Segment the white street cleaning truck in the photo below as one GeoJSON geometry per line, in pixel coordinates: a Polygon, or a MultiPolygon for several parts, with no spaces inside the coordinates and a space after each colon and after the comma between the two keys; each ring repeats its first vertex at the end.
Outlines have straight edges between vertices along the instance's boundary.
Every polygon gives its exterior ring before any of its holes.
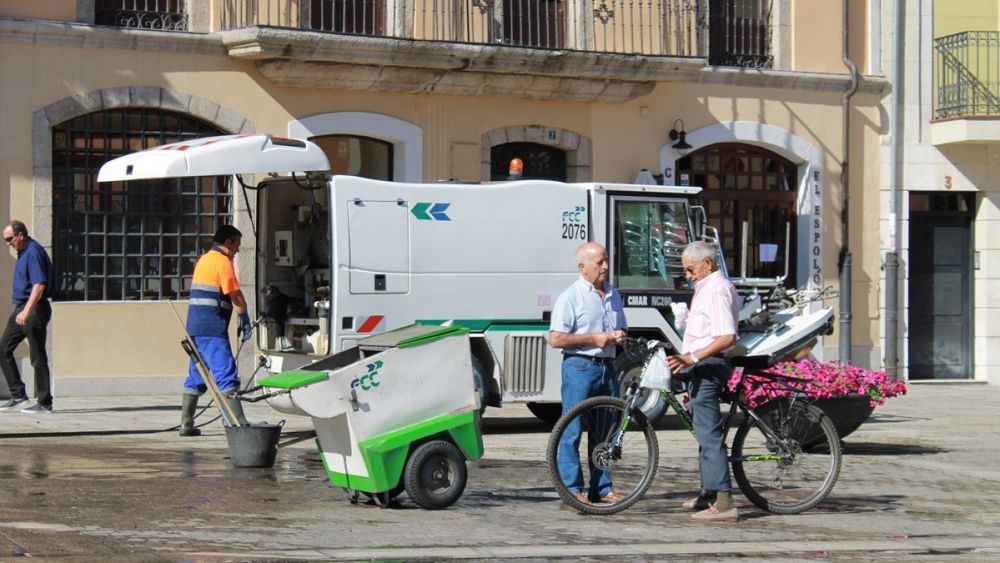
{"type": "MultiPolygon", "coordinates": [[[[471,329],[472,376],[483,406],[524,401],[539,418],[559,417],[561,352],[548,346],[549,315],[557,296],[578,277],[573,254],[582,242],[597,241],[609,248],[612,283],[621,290],[631,335],[652,337],[679,346],[681,338],[672,325],[671,301],[690,301],[692,293],[684,279],[679,257],[685,245],[696,240],[718,241],[715,230],[706,224],[704,210],[694,203],[700,188],[600,183],[564,183],[537,180],[476,184],[444,183],[411,184],[329,175],[326,155],[312,142],[258,134],[192,140],[134,153],[109,162],[101,169],[99,181],[250,174],[267,175],[263,181],[243,189],[257,189],[257,311],[264,318],[256,342],[269,370],[275,373],[298,367],[354,346],[360,339],[412,324],[458,324],[471,329]]],[[[808,353],[818,335],[828,333],[833,311],[814,301],[789,299],[782,291],[784,279],[733,279],[747,299],[741,341],[753,354],[770,354],[780,359],[808,353]],[[768,294],[781,296],[768,306],[768,294]]]]}

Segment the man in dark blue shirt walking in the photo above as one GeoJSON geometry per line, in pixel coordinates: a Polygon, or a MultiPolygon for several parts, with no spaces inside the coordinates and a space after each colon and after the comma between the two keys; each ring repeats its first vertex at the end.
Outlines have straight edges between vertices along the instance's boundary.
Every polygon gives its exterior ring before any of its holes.
{"type": "Polygon", "coordinates": [[[48,324],[51,318],[51,306],[49,301],[52,291],[52,273],[51,262],[43,247],[29,236],[24,222],[12,220],[3,228],[2,235],[6,243],[18,253],[14,270],[12,300],[14,307],[0,341],[0,366],[11,394],[10,400],[0,405],[0,410],[11,410],[26,402],[28,398],[13,352],[24,339],[28,340],[31,363],[34,371],[37,404],[21,411],[30,414],[51,412],[53,401],[50,388],[50,374],[45,346],[48,324]]]}

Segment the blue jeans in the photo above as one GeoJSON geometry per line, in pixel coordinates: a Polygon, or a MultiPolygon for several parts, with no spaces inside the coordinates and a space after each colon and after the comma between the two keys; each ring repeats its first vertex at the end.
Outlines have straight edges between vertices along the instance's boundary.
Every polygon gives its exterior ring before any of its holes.
{"type": "MultiPolygon", "coordinates": [[[[216,336],[194,336],[193,340],[201,356],[217,383],[220,391],[224,393],[229,393],[239,388],[240,380],[228,337],[216,336]]],[[[189,373],[184,385],[184,394],[200,395],[206,392],[207,388],[192,359],[189,363],[189,373]]]]}
{"type": "Polygon", "coordinates": [[[727,359],[712,356],[700,362],[687,373],[687,386],[691,401],[693,425],[699,445],[699,466],[702,491],[729,491],[731,487],[727,449],[723,437],[723,420],[719,399],[731,374],[731,368],[727,359]]]}
{"type": "MultiPolygon", "coordinates": [[[[595,364],[584,358],[572,356],[568,356],[563,359],[562,368],[562,386],[561,390],[563,414],[577,404],[590,397],[605,395],[616,396],[618,387],[614,365],[595,364]]],[[[559,442],[557,461],[560,477],[572,493],[582,492],[584,483],[581,464],[578,453],[582,429],[582,421],[578,416],[566,428],[559,442]]],[[[588,421],[588,459],[590,474],[589,498],[598,499],[612,491],[611,475],[605,471],[597,470],[590,459],[590,455],[596,445],[597,429],[593,428],[593,421],[588,421]]]]}

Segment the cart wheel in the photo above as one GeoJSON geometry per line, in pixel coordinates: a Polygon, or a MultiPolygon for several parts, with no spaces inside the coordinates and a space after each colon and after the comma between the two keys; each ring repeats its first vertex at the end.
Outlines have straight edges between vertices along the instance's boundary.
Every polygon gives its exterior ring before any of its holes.
{"type": "Polygon", "coordinates": [[[446,508],[458,500],[464,491],[467,478],[467,471],[464,455],[456,446],[449,442],[438,440],[425,443],[415,449],[407,461],[404,472],[405,489],[411,499],[421,507],[432,510],[446,508]]]}

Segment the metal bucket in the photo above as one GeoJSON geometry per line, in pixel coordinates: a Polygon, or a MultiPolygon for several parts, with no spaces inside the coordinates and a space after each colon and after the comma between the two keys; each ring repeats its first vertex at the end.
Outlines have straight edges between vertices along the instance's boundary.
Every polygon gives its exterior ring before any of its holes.
{"type": "Polygon", "coordinates": [[[251,426],[225,426],[231,462],[236,467],[251,467],[260,468],[273,466],[277,451],[277,446],[284,420],[277,424],[257,423],[251,426]]]}

